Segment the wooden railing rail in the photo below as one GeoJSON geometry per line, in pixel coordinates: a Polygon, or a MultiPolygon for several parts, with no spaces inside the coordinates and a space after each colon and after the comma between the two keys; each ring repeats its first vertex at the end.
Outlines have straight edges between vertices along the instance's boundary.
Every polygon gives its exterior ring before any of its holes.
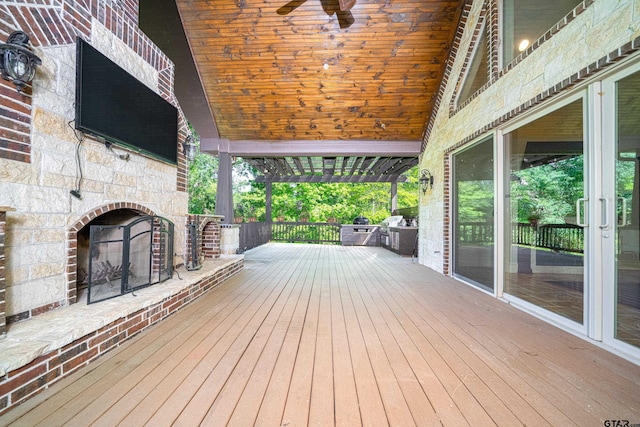
{"type": "Polygon", "coordinates": [[[320,223],[298,222],[273,222],[271,228],[271,240],[275,241],[295,243],[301,242],[317,244],[322,244],[326,243],[333,244],[340,244],[340,224],[336,223],[320,223]]]}
{"type": "Polygon", "coordinates": [[[580,253],[584,253],[584,232],[582,227],[572,224],[550,224],[537,227],[537,235],[536,246],[561,251],[580,253]]]}
{"type": "Polygon", "coordinates": [[[246,223],[241,223],[239,233],[239,249],[242,251],[250,249],[265,244],[271,240],[271,236],[269,224],[262,222],[248,222],[246,223]]]}

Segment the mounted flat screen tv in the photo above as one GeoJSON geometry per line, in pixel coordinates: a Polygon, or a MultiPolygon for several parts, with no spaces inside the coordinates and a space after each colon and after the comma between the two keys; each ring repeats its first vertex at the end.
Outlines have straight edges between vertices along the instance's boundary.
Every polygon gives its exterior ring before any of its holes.
{"type": "Polygon", "coordinates": [[[75,128],[81,131],[103,139],[108,142],[119,144],[138,152],[172,164],[177,164],[178,118],[178,111],[175,107],[134,77],[121,68],[82,39],[77,38],[76,105],[75,128]]]}

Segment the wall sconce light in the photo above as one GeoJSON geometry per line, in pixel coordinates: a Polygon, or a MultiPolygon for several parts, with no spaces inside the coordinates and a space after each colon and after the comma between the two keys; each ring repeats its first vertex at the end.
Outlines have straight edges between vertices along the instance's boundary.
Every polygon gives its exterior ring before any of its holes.
{"type": "Polygon", "coordinates": [[[189,162],[193,161],[197,155],[199,150],[199,146],[194,142],[192,135],[188,135],[183,143],[183,153],[186,157],[189,162]]]}
{"type": "Polygon", "coordinates": [[[32,81],[35,75],[37,65],[42,63],[41,59],[32,52],[28,44],[30,39],[27,34],[21,31],[14,31],[8,38],[6,43],[0,43],[0,70],[2,78],[12,82],[20,93],[28,83],[32,81]]]}
{"type": "Polygon", "coordinates": [[[430,172],[430,171],[426,169],[421,169],[420,174],[419,180],[421,189],[423,193],[423,195],[426,194],[427,189],[433,189],[434,177],[430,172]]]}

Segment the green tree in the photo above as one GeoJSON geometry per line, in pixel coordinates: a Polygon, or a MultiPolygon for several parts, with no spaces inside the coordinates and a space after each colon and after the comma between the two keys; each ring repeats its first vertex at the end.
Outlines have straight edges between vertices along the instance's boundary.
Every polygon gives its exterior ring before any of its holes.
{"type": "MultiPolygon", "coordinates": [[[[390,183],[274,183],[272,187],[272,214],[275,219],[283,217],[285,221],[298,221],[302,216],[313,222],[327,222],[331,217],[342,223],[351,223],[356,216],[361,215],[366,216],[373,223],[378,223],[391,214],[390,209],[390,183]]],[[[259,221],[265,221],[266,205],[265,207],[266,194],[265,183],[254,182],[258,172],[249,164],[239,159],[233,164],[233,197],[235,209],[235,216],[247,221],[254,217],[259,221]]],[[[215,212],[218,158],[205,154],[199,154],[189,167],[189,212],[203,214],[215,212]]],[[[418,168],[413,168],[407,174],[407,182],[398,184],[398,207],[412,207],[418,205],[418,168]]]]}
{"type": "Polygon", "coordinates": [[[218,158],[210,155],[201,153],[190,163],[188,173],[188,180],[189,202],[188,201],[189,212],[195,214],[213,214],[215,210],[217,183],[218,158]]]}

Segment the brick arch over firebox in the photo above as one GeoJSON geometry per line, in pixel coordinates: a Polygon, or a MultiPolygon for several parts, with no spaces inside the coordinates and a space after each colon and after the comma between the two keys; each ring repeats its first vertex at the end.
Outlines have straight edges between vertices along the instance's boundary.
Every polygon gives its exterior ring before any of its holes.
{"type": "Polygon", "coordinates": [[[67,293],[67,304],[73,304],[77,302],[77,298],[78,258],[78,232],[81,230],[94,219],[109,212],[121,209],[127,209],[138,213],[141,215],[156,215],[152,210],[140,204],[128,202],[112,203],[96,208],[80,217],[78,221],[69,227],[67,234],[67,266],[66,271],[67,293]]]}

